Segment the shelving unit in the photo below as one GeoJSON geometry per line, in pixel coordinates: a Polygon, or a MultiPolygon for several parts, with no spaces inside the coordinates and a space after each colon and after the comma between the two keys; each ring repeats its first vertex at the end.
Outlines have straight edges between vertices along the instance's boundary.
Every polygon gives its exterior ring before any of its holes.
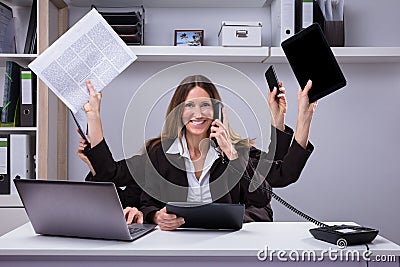
{"type": "MultiPolygon", "coordinates": [[[[55,179],[56,175],[49,177],[49,173],[65,173],[64,177],[66,177],[66,166],[58,163],[61,162],[66,162],[66,149],[62,149],[66,144],[66,111],[63,115],[62,107],[57,108],[57,99],[49,95],[48,89],[42,82],[38,81],[37,102],[36,111],[37,115],[36,122],[36,127],[0,127],[0,134],[14,134],[23,133],[34,136],[36,163],[36,174],[34,178],[39,179],[55,179]],[[60,159],[54,164],[50,164],[49,161],[55,159],[60,159]],[[56,111],[52,110],[52,106],[56,106],[56,111]],[[61,121],[61,125],[57,125],[57,121],[61,121]]],[[[37,46],[38,54],[0,54],[0,66],[5,66],[5,61],[14,61],[25,67],[47,48],[51,42],[63,33],[68,28],[68,6],[61,0],[7,0],[3,2],[17,11],[14,15],[29,14],[33,1],[37,1],[37,46]]],[[[0,226],[0,235],[26,221],[26,215],[19,197],[16,193],[8,195],[0,195],[0,217],[8,219],[0,226]]],[[[24,32],[17,32],[17,41],[25,40],[24,32]]],[[[28,20],[20,19],[21,23],[29,23],[28,20]]],[[[19,27],[27,28],[26,24],[19,27]]]]}
{"type": "MultiPolygon", "coordinates": [[[[33,1],[34,0],[19,0],[15,1],[5,0],[4,3],[13,9],[13,16],[16,17],[16,23],[15,27],[18,27],[18,29],[27,29],[29,20],[23,21],[25,20],[20,18],[17,16],[25,15],[29,18],[33,1]]],[[[32,153],[37,157],[39,156],[37,148],[39,147],[38,136],[39,123],[36,127],[0,127],[0,134],[27,134],[33,137],[35,151],[32,153]]],[[[0,54],[0,66],[4,67],[6,65],[6,61],[13,61],[17,63],[23,67],[27,67],[29,63],[33,61],[37,56],[37,54],[21,54],[0,54]]],[[[11,194],[13,195],[0,195],[0,207],[5,207],[9,208],[11,203],[13,203],[11,207],[23,207],[19,199],[18,195],[11,194]]],[[[16,31],[16,43],[17,51],[21,51],[17,48],[23,46],[20,42],[24,44],[25,40],[26,31],[16,31]]],[[[37,99],[40,99],[41,95],[38,93],[37,99]]],[[[37,178],[35,177],[29,177],[32,178],[37,178]]],[[[12,177],[9,179],[12,180],[12,177]]]]}

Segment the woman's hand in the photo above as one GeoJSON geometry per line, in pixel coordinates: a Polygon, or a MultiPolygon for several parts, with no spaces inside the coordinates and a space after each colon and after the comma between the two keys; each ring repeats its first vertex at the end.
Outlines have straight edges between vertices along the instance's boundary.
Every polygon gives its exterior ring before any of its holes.
{"type": "Polygon", "coordinates": [[[93,148],[103,140],[103,133],[101,120],[100,115],[100,107],[102,95],[94,90],[93,86],[89,80],[87,80],[86,85],[89,92],[89,99],[87,103],[83,107],[86,114],[87,119],[88,123],[88,137],[90,137],[91,147],[93,148]]]}
{"type": "Polygon", "coordinates": [[[153,219],[154,223],[158,225],[159,226],[161,230],[174,230],[176,229],[185,223],[184,219],[182,217],[178,217],[174,214],[169,214],[166,212],[166,208],[164,206],[164,208],[156,212],[153,219]]]}
{"type": "Polygon", "coordinates": [[[272,93],[269,89],[268,92],[268,102],[272,119],[272,125],[276,128],[284,132],[285,126],[284,127],[285,122],[285,117],[287,110],[287,102],[285,93],[286,91],[284,87],[282,82],[279,82],[279,91],[278,93],[278,88],[274,87],[272,93]]]}
{"type": "Polygon", "coordinates": [[[218,146],[224,155],[225,154],[228,158],[229,160],[233,160],[237,158],[238,156],[237,152],[234,147],[231,141],[231,139],[229,133],[227,129],[229,128],[229,123],[225,110],[225,108],[222,108],[223,118],[223,122],[217,119],[212,122],[210,131],[211,131],[210,135],[210,139],[213,138],[217,139],[218,146]]]}
{"type": "Polygon", "coordinates": [[[126,222],[128,224],[136,223],[143,224],[143,213],[136,208],[134,207],[126,207],[123,211],[126,222]]]}
{"type": "MultiPolygon", "coordinates": [[[[97,175],[91,163],[88,158],[84,153],[84,150],[87,145],[85,142],[86,141],[82,138],[80,138],[79,141],[79,143],[77,151],[78,156],[81,160],[87,164],[93,176],[97,175]]],[[[79,133],[79,129],[77,129],[78,134],[79,133]]]]}
{"type": "Polygon", "coordinates": [[[84,105],[84,110],[88,119],[98,119],[100,116],[100,109],[101,97],[102,97],[101,93],[97,93],[94,89],[92,84],[91,84],[90,80],[86,80],[86,86],[89,92],[89,98],[88,102],[84,105]]]}
{"type": "Polygon", "coordinates": [[[304,148],[306,148],[308,143],[309,136],[312,118],[315,111],[317,105],[317,101],[309,104],[309,100],[308,93],[312,86],[312,82],[310,79],[302,91],[299,87],[298,94],[298,116],[297,120],[295,138],[298,143],[304,148]]]}

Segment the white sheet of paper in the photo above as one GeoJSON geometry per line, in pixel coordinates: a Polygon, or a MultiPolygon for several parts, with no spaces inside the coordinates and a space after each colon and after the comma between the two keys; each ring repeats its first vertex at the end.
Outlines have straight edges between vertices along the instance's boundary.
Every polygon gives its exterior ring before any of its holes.
{"type": "Polygon", "coordinates": [[[86,80],[91,80],[95,90],[99,92],[132,63],[138,58],[110,26],[102,16],[98,13],[96,9],[92,9],[30,64],[28,66],[65,104],[73,113],[84,112],[82,109],[84,104],[88,101],[89,93],[86,87],[86,80]]]}

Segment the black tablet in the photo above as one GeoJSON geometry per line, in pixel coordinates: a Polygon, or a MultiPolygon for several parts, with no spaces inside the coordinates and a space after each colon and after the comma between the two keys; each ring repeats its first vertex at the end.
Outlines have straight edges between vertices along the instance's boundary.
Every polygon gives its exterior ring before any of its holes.
{"type": "Polygon", "coordinates": [[[208,204],[193,202],[168,202],[166,205],[166,209],[168,213],[176,214],[179,217],[184,217],[185,223],[179,228],[193,228],[202,229],[225,230],[238,230],[242,228],[245,207],[241,204],[215,203],[208,203],[208,204]]]}
{"type": "Polygon", "coordinates": [[[310,102],[314,102],[319,99],[345,86],[346,84],[346,80],[326,39],[318,23],[314,23],[281,43],[282,48],[301,88],[304,88],[308,80],[311,79],[313,83],[311,90],[309,92],[309,96],[310,102]]]}

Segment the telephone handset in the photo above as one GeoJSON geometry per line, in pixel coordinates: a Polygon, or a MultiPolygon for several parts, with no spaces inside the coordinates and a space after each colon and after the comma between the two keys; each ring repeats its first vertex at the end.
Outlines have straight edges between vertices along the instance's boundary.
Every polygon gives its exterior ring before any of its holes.
{"type": "MultiPolygon", "coordinates": [[[[222,111],[223,105],[220,101],[214,99],[212,100],[213,104],[213,113],[214,113],[213,117],[213,121],[217,119],[223,122],[223,115],[222,111]]],[[[214,144],[215,147],[217,147],[219,146],[217,142],[216,138],[213,137],[212,140],[214,144]]]]}

